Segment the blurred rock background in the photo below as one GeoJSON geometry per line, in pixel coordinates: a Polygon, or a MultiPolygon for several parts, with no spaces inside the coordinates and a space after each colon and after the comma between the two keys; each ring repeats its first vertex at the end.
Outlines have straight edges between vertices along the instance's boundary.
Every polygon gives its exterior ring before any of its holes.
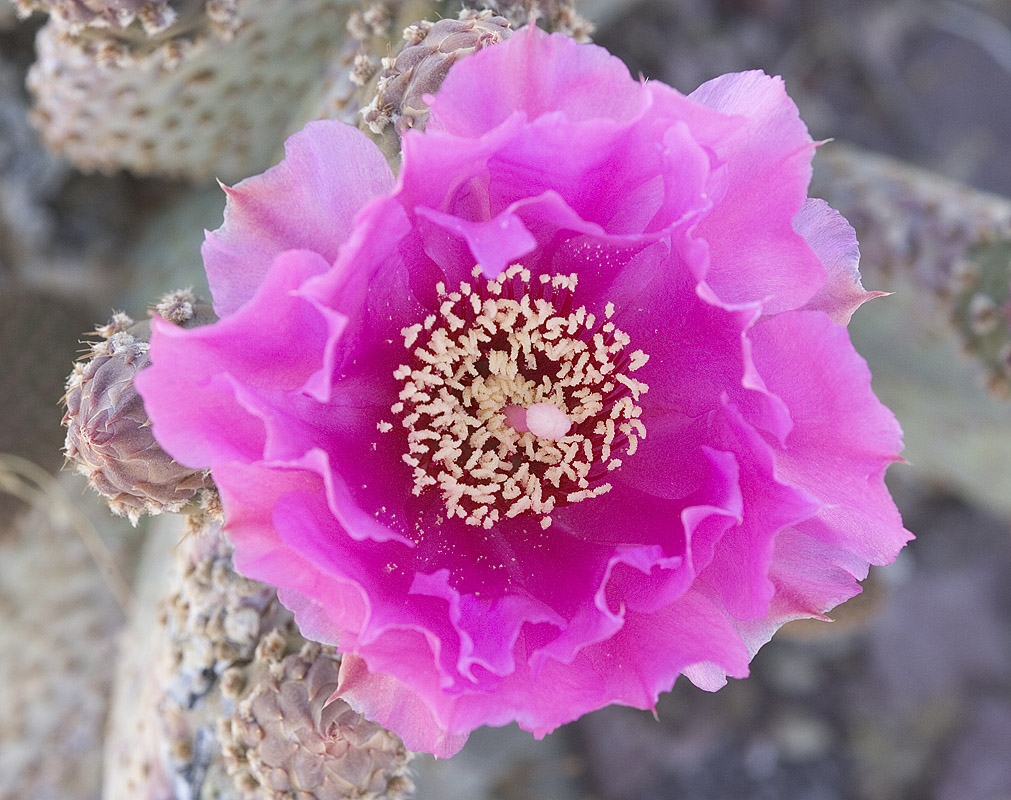
{"type": "MultiPolygon", "coordinates": [[[[784,631],[754,659],[753,676],[710,696],[682,683],[661,700],[657,715],[613,707],[590,715],[538,743],[515,728],[478,730],[462,754],[449,761],[417,760],[419,800],[987,800],[1011,799],[1011,487],[997,470],[986,493],[941,468],[965,435],[989,435],[1006,471],[1011,469],[1011,440],[998,425],[1011,418],[1011,406],[989,398],[975,382],[974,364],[951,349],[950,386],[892,381],[898,371],[916,368],[917,350],[897,350],[886,298],[864,306],[851,323],[854,339],[871,360],[885,400],[898,407],[919,392],[950,404],[950,415],[906,422],[912,465],[892,468],[894,489],[908,526],[918,537],[894,566],[874,572],[865,594],[840,610],[834,625],[797,624],[784,631]],[[980,423],[962,412],[985,405],[980,423]]],[[[24,83],[41,17],[18,23],[8,0],[0,2],[0,450],[42,467],[41,474],[17,460],[0,461],[0,800],[88,799],[100,797],[101,729],[122,612],[117,604],[113,566],[129,578],[142,532],[113,525],[73,476],[46,482],[62,465],[59,397],[84,332],[105,321],[113,307],[142,317],[144,304],[163,292],[199,281],[201,230],[218,226],[224,199],[217,187],[119,174],[85,175],[45,150],[28,121],[29,98],[24,83]]],[[[998,195],[1011,196],[1011,0],[654,0],[588,3],[587,8],[609,12],[595,37],[638,73],[688,91],[715,74],[754,67],[783,75],[816,139],[832,137],[897,157],[998,195]]],[[[906,297],[913,310],[923,303],[923,340],[946,342],[942,320],[928,299],[906,297]]],[[[890,288],[889,277],[865,262],[867,288],[890,288]]]]}

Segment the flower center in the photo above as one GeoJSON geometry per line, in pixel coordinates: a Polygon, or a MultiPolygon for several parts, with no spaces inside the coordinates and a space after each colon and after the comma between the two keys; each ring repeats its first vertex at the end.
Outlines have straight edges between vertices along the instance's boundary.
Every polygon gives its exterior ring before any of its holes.
{"type": "MultiPolygon", "coordinates": [[[[608,302],[602,323],[584,307],[572,308],[577,275],[542,276],[533,284],[528,270],[516,264],[491,281],[481,281],[479,268],[475,268],[475,286],[465,282],[453,293],[438,283],[439,312],[402,331],[410,359],[393,373],[404,386],[391,410],[407,433],[407,449],[402,458],[413,470],[415,496],[432,489],[441,492],[449,516],[463,519],[467,524],[489,528],[501,519],[526,514],[540,516],[542,528],[549,527],[553,509],[601,495],[612,489],[606,475],[621,466],[621,456],[632,456],[646,433],[638,400],[648,387],[630,376],[649,360],[641,350],[627,351],[631,339],[610,321],[615,308],[608,302]]],[[[394,425],[386,420],[377,426],[382,433],[392,432],[394,425]]]]}

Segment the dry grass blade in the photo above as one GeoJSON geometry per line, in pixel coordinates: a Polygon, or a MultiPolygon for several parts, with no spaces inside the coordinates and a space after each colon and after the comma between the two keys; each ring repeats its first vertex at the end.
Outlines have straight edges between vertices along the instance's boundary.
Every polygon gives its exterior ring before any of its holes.
{"type": "Polygon", "coordinates": [[[0,453],[0,490],[23,500],[33,508],[43,510],[50,518],[55,527],[70,528],[78,535],[98,567],[121,609],[126,613],[132,604],[132,592],[109,549],[87,517],[75,506],[65,491],[51,475],[32,461],[13,454],[0,453]]]}

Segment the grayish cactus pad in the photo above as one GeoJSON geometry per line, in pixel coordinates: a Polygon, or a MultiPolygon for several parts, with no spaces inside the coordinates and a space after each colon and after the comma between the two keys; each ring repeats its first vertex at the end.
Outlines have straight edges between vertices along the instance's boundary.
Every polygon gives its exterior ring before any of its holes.
{"type": "Polygon", "coordinates": [[[305,641],[270,587],[242,578],[232,569],[231,550],[213,514],[186,520],[180,541],[180,521],[166,518],[148,545],[137,584],[142,588],[124,644],[106,754],[106,800],[217,798],[221,800],[344,800],[405,800],[414,790],[406,768],[412,756],[395,735],[355,713],[340,699],[332,699],[339,660],[333,649],[305,641]]]}
{"type": "Polygon", "coordinates": [[[520,27],[535,18],[540,25],[553,32],[561,33],[582,42],[589,41],[594,28],[591,19],[598,19],[593,14],[588,12],[584,5],[588,5],[596,11],[602,12],[611,7],[621,5],[621,0],[606,0],[602,2],[583,4],[573,0],[486,0],[486,2],[474,5],[479,8],[486,8],[503,17],[515,28],[520,27]],[[577,10],[577,5],[586,13],[582,14],[577,10]]]}
{"type": "Polygon", "coordinates": [[[308,642],[296,653],[283,655],[282,646],[288,642],[278,630],[263,640],[255,662],[244,669],[233,668],[223,677],[228,693],[234,697],[235,707],[230,717],[221,721],[218,728],[226,769],[248,800],[285,800],[296,790],[321,800],[342,800],[349,797],[403,800],[413,793],[413,784],[404,769],[409,758],[399,739],[375,723],[369,722],[338,698],[330,700],[337,685],[339,660],[332,649],[308,642]]]}
{"type": "Polygon", "coordinates": [[[14,0],[20,14],[27,15],[36,10],[50,14],[71,30],[80,32],[87,27],[103,28],[123,32],[136,22],[149,35],[160,33],[170,27],[176,21],[176,11],[171,0],[14,0]]]}
{"type": "Polygon", "coordinates": [[[157,174],[194,180],[219,179],[233,182],[265,168],[274,160],[286,135],[300,127],[301,100],[318,89],[330,59],[340,50],[347,0],[212,0],[196,3],[182,3],[174,25],[149,38],[132,31],[129,37],[100,32],[77,36],[53,17],[39,33],[37,43],[38,59],[27,80],[36,102],[32,118],[46,144],[85,170],[113,171],[124,168],[139,174],[157,174]]]}

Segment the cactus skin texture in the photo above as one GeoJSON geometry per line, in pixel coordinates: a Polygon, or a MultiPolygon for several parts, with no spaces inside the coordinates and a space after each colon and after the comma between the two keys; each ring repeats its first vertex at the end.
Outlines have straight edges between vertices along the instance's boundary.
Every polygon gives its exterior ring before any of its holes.
{"type": "MultiPolygon", "coordinates": [[[[577,0],[487,0],[478,7],[487,8],[496,14],[505,18],[515,28],[521,27],[532,18],[537,19],[538,24],[550,31],[561,33],[580,42],[588,42],[595,26],[587,19],[576,11],[577,0]]],[[[609,0],[605,5],[615,5],[614,0],[609,0]]]]}
{"type": "MultiPolygon", "coordinates": [[[[19,12],[46,11],[52,15],[37,37],[38,60],[29,73],[28,84],[35,100],[32,119],[46,145],[85,171],[129,170],[135,173],[201,181],[214,177],[231,182],[265,169],[275,158],[285,137],[313,118],[344,118],[353,94],[334,73],[350,71],[371,90],[360,96],[373,130],[393,122],[399,131],[422,124],[427,112],[420,95],[438,84],[455,59],[535,17],[545,28],[588,42],[593,26],[576,12],[574,0],[487,0],[464,3],[464,13],[482,29],[486,21],[496,20],[472,42],[460,42],[460,20],[442,20],[429,27],[438,53],[417,66],[389,56],[392,30],[416,21],[403,14],[442,11],[443,2],[372,2],[351,14],[348,0],[17,0],[19,12]],[[344,22],[359,52],[351,56],[344,44],[344,22]],[[390,69],[381,88],[371,80],[381,68],[390,69]],[[291,98],[306,98],[306,102],[292,105],[291,98]]],[[[406,57],[417,60],[418,50],[406,57]]]]}
{"type": "Polygon", "coordinates": [[[71,32],[80,33],[87,27],[104,28],[118,31],[127,29],[136,22],[142,27],[146,34],[155,35],[164,31],[176,21],[176,12],[172,7],[170,0],[14,0],[19,14],[26,16],[36,10],[50,14],[71,32]]]}
{"type": "Polygon", "coordinates": [[[359,87],[357,98],[360,108],[359,127],[374,139],[394,166],[399,162],[400,139],[409,129],[424,129],[429,113],[423,95],[436,92],[454,63],[467,55],[505,40],[517,29],[534,20],[546,30],[563,34],[582,42],[589,41],[594,26],[576,12],[574,0],[465,0],[457,18],[439,18],[439,3],[431,0],[428,17],[420,20],[418,4],[373,2],[353,11],[347,25],[349,40],[358,49],[352,58],[345,61],[350,64],[350,83],[359,87]],[[398,42],[394,40],[393,31],[403,34],[398,42]]]}
{"type": "Polygon", "coordinates": [[[367,721],[339,698],[330,700],[337,685],[339,660],[333,650],[314,643],[305,643],[297,653],[283,655],[291,642],[276,628],[259,645],[254,662],[244,668],[234,666],[222,676],[223,689],[236,703],[231,717],[221,719],[218,730],[226,769],[245,800],[285,800],[297,791],[320,800],[342,800],[348,798],[403,800],[410,796],[414,786],[403,771],[408,756],[398,738],[375,723],[367,721]]]}
{"type": "MultiPolygon", "coordinates": [[[[4,800],[98,800],[101,784],[101,744],[106,705],[113,681],[111,665],[117,636],[123,625],[123,613],[102,571],[98,569],[76,524],[102,524],[113,558],[124,561],[130,548],[129,533],[122,522],[116,525],[92,498],[81,498],[79,483],[67,474],[54,481],[42,468],[36,468],[47,484],[33,482],[33,489],[39,489],[36,505],[13,521],[0,521],[0,603],[4,612],[0,625],[0,797],[4,800]]],[[[0,496],[10,489],[9,458],[0,455],[0,496]]]]}
{"type": "Polygon", "coordinates": [[[977,190],[941,176],[888,158],[841,145],[831,145],[818,154],[812,192],[825,198],[852,222],[861,244],[861,265],[867,282],[885,288],[904,280],[912,284],[902,290],[915,292],[923,313],[932,312],[947,319],[964,352],[975,359],[981,368],[982,382],[993,396],[1007,400],[1011,395],[1011,200],[977,190]]]}
{"type": "Polygon", "coordinates": [[[341,699],[332,699],[340,659],[332,649],[305,641],[270,587],[241,577],[232,569],[231,548],[222,533],[217,512],[185,519],[181,541],[178,521],[164,517],[150,538],[138,578],[139,596],[123,645],[106,750],[104,800],[177,800],[212,797],[221,800],[406,800],[414,790],[406,769],[411,756],[398,737],[350,710],[341,699]]]}
{"type": "MultiPolygon", "coordinates": [[[[113,512],[128,517],[135,525],[140,515],[179,511],[212,484],[204,471],[195,471],[179,465],[155,441],[142,400],[133,386],[133,377],[149,363],[148,344],[149,322],[137,324],[125,314],[116,314],[108,325],[97,329],[102,340],[92,345],[84,360],[77,362],[67,382],[63,423],[67,428],[65,452],[68,459],[98,493],[104,496],[113,512]]],[[[213,321],[213,312],[188,292],[178,292],[167,296],[156,306],[155,313],[177,324],[188,327],[213,321]]]]}
{"type": "Polygon", "coordinates": [[[340,48],[348,0],[187,0],[173,4],[178,10],[173,24],[149,37],[138,21],[126,29],[70,26],[54,15],[39,32],[36,43],[38,58],[28,74],[28,85],[34,97],[32,120],[46,145],[84,170],[111,172],[119,169],[197,181],[213,177],[233,182],[268,167],[288,134],[301,127],[300,108],[291,98],[305,98],[318,89],[328,62],[340,48]]]}

